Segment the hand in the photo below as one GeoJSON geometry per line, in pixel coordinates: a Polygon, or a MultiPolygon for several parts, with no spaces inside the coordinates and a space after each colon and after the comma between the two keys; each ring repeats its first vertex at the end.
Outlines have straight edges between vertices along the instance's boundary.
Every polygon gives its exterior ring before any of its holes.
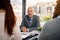
{"type": "Polygon", "coordinates": [[[25,26],[21,28],[22,32],[28,32],[27,28],[25,26]]]}

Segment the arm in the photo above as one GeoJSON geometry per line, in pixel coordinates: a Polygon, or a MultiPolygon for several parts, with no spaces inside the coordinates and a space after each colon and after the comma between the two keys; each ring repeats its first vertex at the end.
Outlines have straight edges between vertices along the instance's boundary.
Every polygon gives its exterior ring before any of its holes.
{"type": "Polygon", "coordinates": [[[25,18],[24,16],[20,27],[22,32],[27,32],[27,29],[25,25],[25,18]]]}
{"type": "Polygon", "coordinates": [[[36,22],[36,27],[39,27],[40,25],[40,21],[39,17],[37,17],[36,22]]]}
{"type": "Polygon", "coordinates": [[[38,29],[39,26],[40,28],[40,20],[38,16],[36,18],[36,24],[35,28],[38,29]]]}
{"type": "Polygon", "coordinates": [[[21,29],[24,25],[25,27],[25,18],[23,16],[22,22],[20,26],[21,29]]]}

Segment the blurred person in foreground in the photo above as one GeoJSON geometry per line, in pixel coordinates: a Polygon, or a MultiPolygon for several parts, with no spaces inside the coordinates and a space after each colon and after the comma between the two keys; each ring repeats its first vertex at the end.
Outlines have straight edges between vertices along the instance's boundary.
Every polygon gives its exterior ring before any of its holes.
{"type": "Polygon", "coordinates": [[[27,12],[28,14],[24,16],[21,24],[21,30],[22,32],[26,32],[30,31],[37,30],[37,27],[41,26],[40,25],[39,17],[36,15],[34,15],[34,9],[31,7],[30,6],[27,10],[27,12]]]}
{"type": "Polygon", "coordinates": [[[14,40],[21,40],[21,34],[19,30],[20,30],[16,23],[16,19],[15,15],[13,11],[13,9],[10,3],[10,0],[0,0],[0,40],[10,40],[14,37],[14,40]],[[13,35],[14,35],[15,36],[13,36],[13,35]]]}
{"type": "Polygon", "coordinates": [[[53,19],[45,24],[40,34],[39,39],[40,40],[60,40],[60,0],[57,0],[57,4],[54,11],[53,18],[53,19]]]}

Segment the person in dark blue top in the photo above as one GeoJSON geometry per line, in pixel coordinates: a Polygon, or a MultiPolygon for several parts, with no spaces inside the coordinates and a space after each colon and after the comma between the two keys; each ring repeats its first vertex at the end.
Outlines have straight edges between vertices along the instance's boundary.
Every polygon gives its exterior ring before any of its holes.
{"type": "Polygon", "coordinates": [[[20,26],[21,27],[21,29],[23,32],[27,32],[29,30],[29,31],[37,30],[37,27],[39,27],[40,26],[39,16],[36,15],[34,15],[34,9],[31,7],[29,7],[27,12],[28,14],[24,16],[22,22],[20,26]],[[27,29],[29,29],[27,30],[27,29]]]}

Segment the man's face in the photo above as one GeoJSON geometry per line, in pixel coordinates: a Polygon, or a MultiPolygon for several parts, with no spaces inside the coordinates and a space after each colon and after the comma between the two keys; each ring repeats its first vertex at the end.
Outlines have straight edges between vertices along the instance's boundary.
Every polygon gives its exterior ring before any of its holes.
{"type": "Polygon", "coordinates": [[[29,17],[32,17],[34,14],[34,9],[30,7],[30,9],[29,7],[27,12],[29,17]]]}

